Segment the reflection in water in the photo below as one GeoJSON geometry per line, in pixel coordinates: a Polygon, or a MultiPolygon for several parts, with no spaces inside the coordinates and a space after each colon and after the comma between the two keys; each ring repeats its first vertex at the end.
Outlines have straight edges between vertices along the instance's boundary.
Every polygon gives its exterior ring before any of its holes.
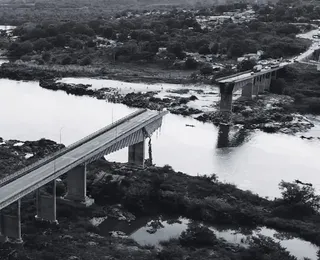
{"type": "Polygon", "coordinates": [[[223,124],[223,123],[219,125],[218,138],[217,144],[217,148],[220,148],[229,147],[229,139],[230,125],[228,124],[223,124]]]}
{"type": "Polygon", "coordinates": [[[232,147],[238,147],[248,140],[249,132],[249,131],[242,128],[233,127],[228,124],[220,124],[219,127],[218,135],[217,148],[232,147]],[[234,133],[231,133],[231,129],[234,130],[234,133]]]}
{"type": "MultiPolygon", "coordinates": [[[[184,218],[172,219],[161,217],[154,221],[160,221],[162,225],[154,232],[151,232],[152,220],[146,218],[134,221],[131,225],[125,222],[121,222],[121,225],[111,225],[108,219],[99,226],[103,234],[106,234],[110,231],[121,231],[127,234],[138,243],[142,245],[151,245],[159,247],[161,241],[167,241],[171,238],[179,238],[182,232],[186,230],[189,225],[197,224],[199,223],[184,218]]],[[[309,242],[293,237],[288,234],[282,235],[275,231],[275,230],[263,227],[255,230],[241,229],[228,226],[214,226],[206,225],[209,229],[213,231],[217,237],[225,240],[230,243],[237,244],[244,247],[247,247],[251,236],[263,235],[271,238],[276,242],[280,243],[282,247],[286,248],[289,252],[300,260],[304,257],[308,257],[312,260],[317,260],[317,247],[309,242]]]]}

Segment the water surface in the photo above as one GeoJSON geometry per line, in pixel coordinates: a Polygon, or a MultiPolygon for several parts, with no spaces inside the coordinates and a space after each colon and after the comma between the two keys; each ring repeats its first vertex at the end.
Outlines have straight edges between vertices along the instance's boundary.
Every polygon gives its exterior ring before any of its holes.
{"type": "MultiPolygon", "coordinates": [[[[151,233],[152,228],[150,226],[152,220],[145,218],[135,220],[132,224],[122,221],[105,220],[99,227],[103,235],[108,235],[109,231],[121,231],[129,235],[129,237],[133,239],[141,245],[150,245],[162,248],[161,247],[161,241],[167,241],[172,238],[179,238],[182,232],[188,228],[188,224],[192,221],[184,218],[180,218],[176,220],[162,218],[160,222],[164,226],[151,233]]],[[[264,227],[254,230],[247,230],[245,233],[229,227],[205,225],[214,232],[217,237],[223,239],[229,243],[245,247],[249,247],[249,239],[253,236],[263,235],[272,238],[275,242],[279,242],[281,246],[287,249],[290,253],[298,258],[298,260],[303,260],[303,257],[308,257],[312,260],[317,260],[317,255],[318,247],[304,240],[290,236],[290,235],[279,233],[275,230],[264,227]]]]}
{"type": "MultiPolygon", "coordinates": [[[[282,179],[289,181],[297,179],[315,184],[316,188],[320,187],[320,164],[317,159],[320,152],[320,141],[316,139],[312,140],[304,140],[296,136],[292,136],[281,134],[269,134],[258,131],[245,133],[237,129],[231,129],[229,136],[229,141],[234,147],[223,147],[227,135],[220,135],[218,149],[218,128],[209,123],[202,123],[189,117],[168,114],[163,121],[163,125],[159,131],[155,133],[152,139],[154,162],[158,165],[170,164],[174,169],[193,175],[216,173],[220,179],[237,184],[241,189],[249,189],[263,196],[279,196],[278,184],[282,179]],[[195,125],[189,128],[185,125],[195,125]]],[[[104,126],[136,110],[120,104],[114,104],[88,97],[79,97],[67,94],[61,91],[53,91],[40,88],[38,82],[28,82],[0,79],[0,136],[5,139],[36,140],[43,137],[57,141],[68,145],[104,126]]],[[[127,162],[127,148],[107,156],[109,160],[127,162]]],[[[318,127],[303,135],[320,136],[320,125],[319,118],[313,118],[318,127]]],[[[110,80],[110,84],[121,86],[125,83],[110,80]]],[[[152,88],[153,85],[139,84],[140,88],[152,88]]],[[[186,86],[176,85],[180,89],[186,86]]]]}

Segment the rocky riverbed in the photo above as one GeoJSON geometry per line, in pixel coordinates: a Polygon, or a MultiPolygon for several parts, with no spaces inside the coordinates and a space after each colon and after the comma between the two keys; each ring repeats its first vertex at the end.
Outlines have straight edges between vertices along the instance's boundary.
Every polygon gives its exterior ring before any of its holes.
{"type": "Polygon", "coordinates": [[[123,93],[121,89],[113,88],[103,88],[95,89],[89,84],[74,84],[56,81],[53,79],[40,80],[40,86],[44,88],[55,90],[62,90],[75,95],[87,95],[112,102],[125,104],[130,107],[145,108],[156,110],[166,109],[172,113],[187,116],[191,116],[203,122],[211,122],[218,126],[221,123],[225,123],[242,125],[246,129],[258,129],[270,133],[280,132],[289,134],[306,131],[314,126],[306,117],[293,112],[290,106],[294,101],[291,97],[287,96],[267,93],[254,100],[248,101],[242,101],[239,99],[234,100],[232,116],[226,115],[219,112],[218,104],[212,104],[211,107],[197,106],[193,105],[198,101],[200,95],[204,95],[204,91],[200,89],[192,92],[186,86],[182,86],[181,89],[173,90],[169,90],[160,96],[160,91],[150,91],[123,93]]]}
{"type": "MultiPolygon", "coordinates": [[[[88,165],[88,195],[95,200],[95,204],[86,208],[71,207],[65,204],[62,199],[58,199],[57,214],[59,222],[58,226],[34,221],[35,207],[35,200],[31,200],[32,194],[22,200],[22,228],[24,244],[14,244],[7,242],[1,245],[0,256],[2,260],[10,255],[10,259],[86,259],[122,259],[172,259],[172,255],[176,255],[180,259],[188,258],[229,260],[234,259],[264,259],[267,255],[271,259],[296,260],[285,249],[268,238],[262,237],[252,238],[245,247],[229,243],[219,238],[209,229],[194,221],[203,221],[214,224],[231,224],[240,228],[254,229],[258,226],[265,226],[285,231],[310,241],[316,245],[320,245],[319,228],[318,223],[320,215],[304,211],[297,213],[295,204],[288,205],[280,199],[273,201],[262,198],[247,191],[240,190],[233,185],[219,182],[216,175],[192,177],[175,171],[169,166],[160,167],[150,166],[144,169],[133,167],[129,165],[117,163],[110,163],[102,159],[88,165]],[[138,217],[165,214],[173,216],[179,215],[194,220],[178,239],[172,240],[168,243],[161,243],[161,249],[152,247],[141,246],[121,232],[114,230],[107,236],[101,236],[100,223],[106,219],[112,219],[134,223],[138,217]]],[[[35,157],[40,158],[60,148],[58,144],[49,140],[42,139],[34,142],[21,142],[17,140],[5,141],[1,140],[1,149],[0,164],[2,168],[1,172],[8,172],[27,164],[32,157],[26,156],[33,153],[35,157]]],[[[58,182],[57,195],[64,196],[67,186],[65,178],[58,182]]],[[[158,223],[151,223],[150,230],[155,231],[162,226],[158,223]]]]}

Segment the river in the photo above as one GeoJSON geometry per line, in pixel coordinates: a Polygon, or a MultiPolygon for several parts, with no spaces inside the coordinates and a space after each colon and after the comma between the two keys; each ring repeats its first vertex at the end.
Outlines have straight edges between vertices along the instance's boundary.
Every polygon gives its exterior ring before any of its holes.
{"type": "MultiPolygon", "coordinates": [[[[278,183],[282,180],[291,181],[298,179],[315,184],[316,188],[320,188],[320,182],[318,156],[320,152],[320,139],[307,140],[294,136],[282,134],[269,134],[258,131],[254,131],[236,141],[236,147],[217,148],[218,134],[218,128],[208,123],[202,123],[190,117],[168,114],[164,119],[162,128],[155,133],[152,139],[154,162],[158,165],[170,164],[174,169],[191,175],[216,173],[221,180],[233,183],[243,189],[248,189],[263,196],[275,197],[279,195],[278,183]],[[187,128],[186,124],[195,126],[187,128]]],[[[40,87],[38,82],[28,82],[0,79],[0,91],[1,95],[0,112],[0,136],[5,139],[34,140],[45,137],[59,142],[61,136],[61,142],[68,145],[98,129],[134,111],[133,109],[121,104],[115,104],[89,97],[81,97],[69,95],[64,92],[47,90],[40,87]]],[[[128,88],[153,89],[181,88],[184,86],[164,84],[151,85],[104,80],[85,79],[84,84],[89,82],[96,86],[106,84],[124,89],[128,88]]],[[[107,156],[108,160],[124,162],[127,160],[127,148],[107,156]]],[[[320,122],[319,117],[314,117],[313,121],[316,125],[306,136],[320,136],[320,122]]],[[[202,103],[217,100],[217,92],[212,88],[210,97],[199,98],[198,102],[202,103]]],[[[233,129],[230,134],[232,140],[237,135],[237,129],[233,129]]],[[[82,79],[64,79],[64,81],[78,81],[82,79]]]]}

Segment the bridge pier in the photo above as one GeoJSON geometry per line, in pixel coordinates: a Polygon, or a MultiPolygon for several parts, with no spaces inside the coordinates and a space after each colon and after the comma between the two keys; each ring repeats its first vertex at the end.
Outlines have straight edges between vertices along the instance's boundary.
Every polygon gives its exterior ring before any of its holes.
{"type": "Polygon", "coordinates": [[[85,202],[86,200],[86,164],[82,164],[84,165],[79,165],[67,172],[67,185],[68,190],[67,194],[64,199],[66,199],[78,202],[85,202]]]}
{"type": "Polygon", "coordinates": [[[258,76],[257,78],[254,78],[253,90],[253,94],[256,98],[258,95],[260,83],[260,80],[258,76]]]}
{"type": "Polygon", "coordinates": [[[265,90],[269,91],[270,90],[271,80],[271,73],[267,73],[266,76],[266,85],[265,90]]]}
{"type": "Polygon", "coordinates": [[[258,94],[263,94],[266,86],[265,74],[264,74],[260,76],[261,81],[260,83],[259,90],[258,94]]]}
{"type": "Polygon", "coordinates": [[[242,88],[241,98],[242,97],[246,99],[252,99],[253,89],[253,84],[252,82],[247,84],[242,88]]]}
{"type": "Polygon", "coordinates": [[[129,146],[128,151],[128,161],[129,163],[144,167],[145,149],[145,140],[142,141],[133,145],[129,146]]]}
{"type": "Polygon", "coordinates": [[[39,188],[36,192],[37,210],[36,220],[42,220],[57,223],[56,214],[56,180],[54,180],[53,183],[53,192],[51,197],[51,195],[47,195],[41,194],[41,192],[39,188]]]}
{"type": "Polygon", "coordinates": [[[220,112],[227,113],[231,113],[232,109],[232,105],[233,91],[235,84],[234,82],[229,82],[231,83],[220,83],[220,112]]]}
{"type": "Polygon", "coordinates": [[[16,212],[16,215],[12,216],[13,215],[1,214],[0,217],[0,229],[1,235],[5,237],[6,238],[10,238],[14,239],[18,242],[22,242],[21,229],[21,210],[20,212],[21,204],[21,200],[19,199],[18,201],[14,203],[15,208],[16,212]]]}

